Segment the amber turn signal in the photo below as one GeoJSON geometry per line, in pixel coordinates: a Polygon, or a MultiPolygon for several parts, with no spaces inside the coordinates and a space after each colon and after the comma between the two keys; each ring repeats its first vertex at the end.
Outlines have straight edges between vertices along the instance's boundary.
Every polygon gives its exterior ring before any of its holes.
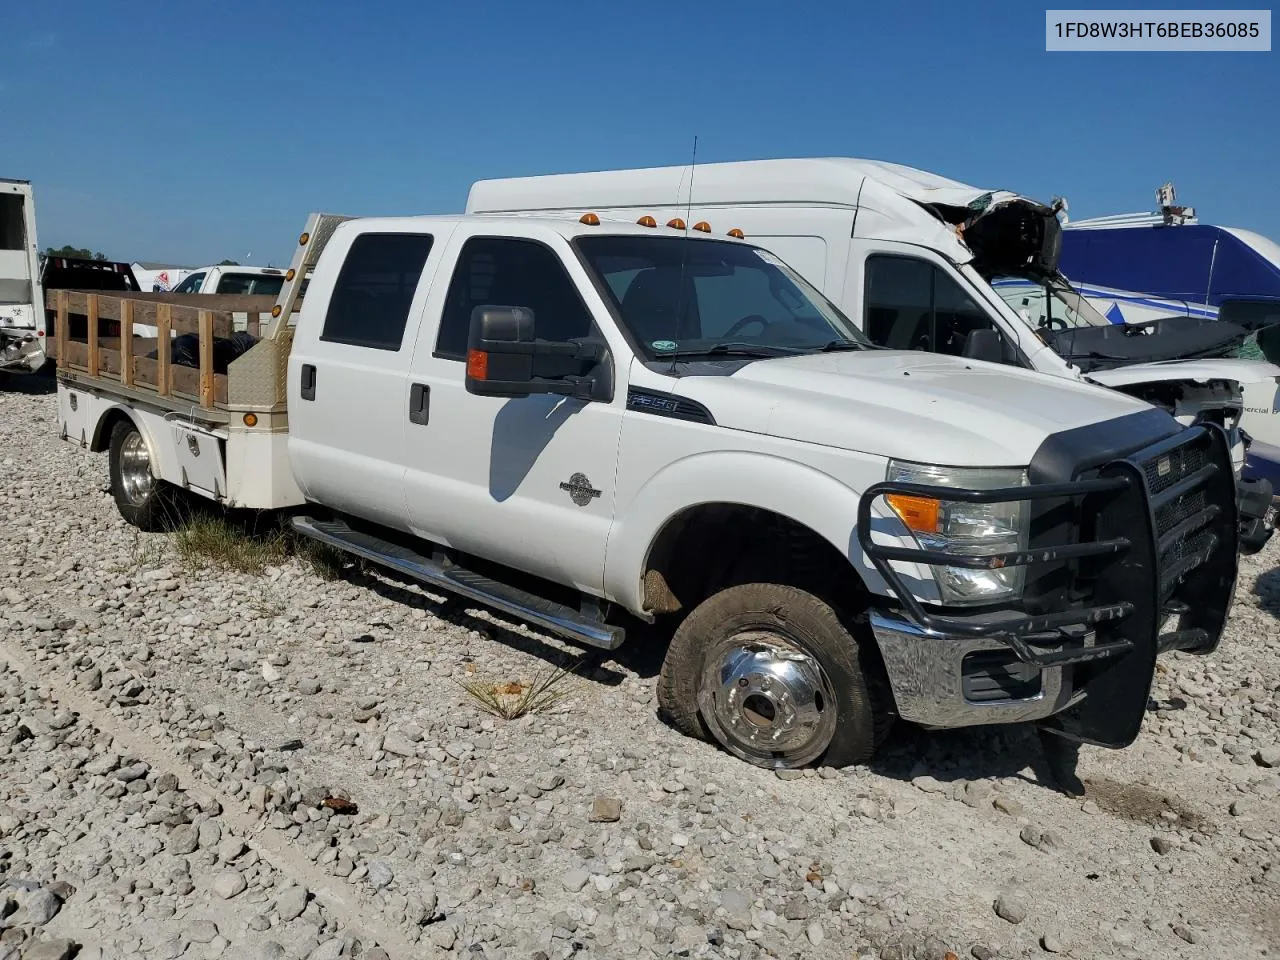
{"type": "Polygon", "coordinates": [[[308,232],[303,232],[299,238],[299,245],[305,246],[309,240],[310,236],[308,232]]]}
{"type": "Polygon", "coordinates": [[[935,533],[940,529],[941,506],[939,501],[931,498],[896,494],[886,494],[885,499],[905,525],[914,532],[935,533]]]}
{"type": "Polygon", "coordinates": [[[251,428],[257,425],[258,419],[255,413],[250,412],[243,414],[242,421],[245,426],[251,428]]]}
{"type": "Polygon", "coordinates": [[[281,305],[278,304],[272,307],[271,314],[272,318],[277,318],[281,315],[282,309],[281,305]]]}
{"type": "Polygon", "coordinates": [[[466,376],[475,380],[487,380],[487,369],[488,353],[480,350],[472,349],[468,351],[466,370],[466,376]]]}
{"type": "Polygon", "coordinates": [[[294,269],[290,268],[286,273],[286,277],[285,278],[287,282],[291,282],[294,278],[296,273],[294,269]]]}

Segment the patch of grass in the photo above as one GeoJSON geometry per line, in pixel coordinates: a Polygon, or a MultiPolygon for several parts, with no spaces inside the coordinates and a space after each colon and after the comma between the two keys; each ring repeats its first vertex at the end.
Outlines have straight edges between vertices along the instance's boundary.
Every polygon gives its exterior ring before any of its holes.
{"type": "Polygon", "coordinates": [[[255,535],[221,517],[214,515],[196,515],[175,531],[172,537],[173,548],[180,562],[191,570],[213,566],[252,574],[261,572],[268,566],[282,562],[287,554],[287,545],[283,533],[275,532],[255,535]]]}
{"type": "Polygon", "coordinates": [[[305,537],[294,537],[291,542],[291,552],[316,575],[327,582],[339,579],[343,568],[352,559],[347,554],[327,544],[305,537]]]}
{"type": "Polygon", "coordinates": [[[504,720],[512,720],[526,715],[544,712],[559,704],[574,691],[563,685],[566,678],[575,673],[581,660],[569,667],[559,667],[545,675],[540,671],[529,684],[513,681],[498,683],[473,679],[457,681],[471,700],[484,712],[504,720]]]}

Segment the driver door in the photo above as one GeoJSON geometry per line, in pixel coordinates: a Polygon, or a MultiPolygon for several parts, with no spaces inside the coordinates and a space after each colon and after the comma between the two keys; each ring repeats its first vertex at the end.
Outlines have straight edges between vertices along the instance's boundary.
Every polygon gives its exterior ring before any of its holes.
{"type": "Polygon", "coordinates": [[[979,302],[947,271],[927,258],[917,255],[907,250],[871,249],[861,261],[861,319],[863,332],[877,345],[891,349],[914,350],[957,356],[972,356],[972,333],[981,330],[993,330],[1000,336],[1004,363],[1016,362],[1016,352],[1003,332],[979,302]]]}
{"type": "Polygon", "coordinates": [[[557,340],[600,337],[591,312],[604,308],[566,242],[561,249],[529,236],[484,236],[479,227],[460,227],[451,242],[455,264],[450,281],[433,284],[426,308],[427,317],[439,316],[439,323],[423,323],[411,366],[410,382],[423,399],[405,435],[406,491],[411,527],[416,535],[593,593],[602,592],[605,548],[613,517],[618,444],[626,398],[625,371],[616,371],[613,401],[591,401],[544,394],[512,399],[474,395],[465,390],[466,343],[472,310],[479,305],[523,306],[533,310],[539,338],[557,340]]]}

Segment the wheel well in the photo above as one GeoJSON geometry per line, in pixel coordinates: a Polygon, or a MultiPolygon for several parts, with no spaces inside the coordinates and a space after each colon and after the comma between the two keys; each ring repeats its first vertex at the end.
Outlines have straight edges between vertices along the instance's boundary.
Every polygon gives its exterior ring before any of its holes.
{"type": "Polygon", "coordinates": [[[798,587],[819,596],[847,614],[857,614],[865,608],[866,587],[844,554],[814,530],[788,517],[762,508],[730,503],[710,503],[688,508],[670,519],[654,541],[646,561],[643,584],[644,608],[656,614],[686,614],[710,595],[729,586],[747,582],[773,582],[798,587]]]}
{"type": "Polygon", "coordinates": [[[102,452],[108,449],[111,436],[116,424],[122,422],[133,422],[129,414],[119,407],[111,409],[99,420],[89,446],[90,452],[102,452]]]}

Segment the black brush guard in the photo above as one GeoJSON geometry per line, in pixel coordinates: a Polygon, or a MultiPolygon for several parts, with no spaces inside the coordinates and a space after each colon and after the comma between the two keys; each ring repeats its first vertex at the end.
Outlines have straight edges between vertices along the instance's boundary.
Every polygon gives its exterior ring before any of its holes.
{"type": "Polygon", "coordinates": [[[1234,478],[1226,433],[1214,424],[1185,428],[1172,436],[1063,481],[987,490],[892,482],[875,483],[865,491],[858,508],[858,539],[862,550],[892,590],[906,615],[921,627],[946,637],[991,639],[1008,647],[1017,660],[1039,667],[1070,669],[1075,698],[1049,724],[1070,738],[1103,746],[1125,747],[1138,735],[1147,704],[1157,655],[1172,650],[1208,655],[1220,641],[1235,587],[1238,525],[1234,478]],[[872,505],[889,493],[969,503],[1031,502],[1028,549],[983,556],[969,556],[872,543],[872,505]],[[891,564],[895,561],[976,569],[1028,566],[1023,598],[1015,605],[961,612],[920,603],[891,564]],[[1161,634],[1162,625],[1174,616],[1176,628],[1161,634]]]}

